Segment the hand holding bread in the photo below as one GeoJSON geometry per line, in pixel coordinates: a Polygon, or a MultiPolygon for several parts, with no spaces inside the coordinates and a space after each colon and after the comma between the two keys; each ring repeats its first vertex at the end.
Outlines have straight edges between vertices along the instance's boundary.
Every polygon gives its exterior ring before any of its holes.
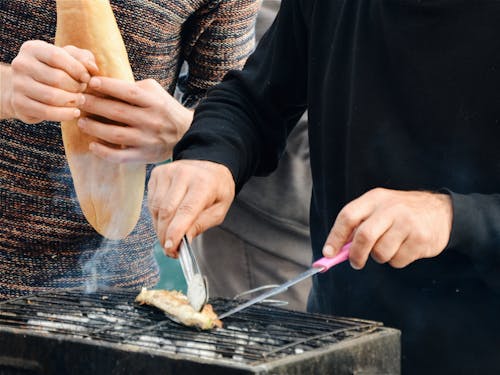
{"type": "Polygon", "coordinates": [[[97,138],[90,146],[90,150],[97,156],[108,161],[116,163],[155,163],[164,161],[171,158],[173,147],[186,131],[192,121],[193,111],[186,108],[168,93],[157,81],[150,79],[134,82],[129,82],[117,79],[105,77],[93,77],[89,83],[89,87],[99,95],[85,94],[85,102],[80,108],[86,112],[97,116],[82,117],[78,122],[81,131],[90,136],[97,138]]]}
{"type": "Polygon", "coordinates": [[[70,120],[80,115],[79,107],[85,99],[82,94],[86,87],[91,75],[99,73],[93,55],[90,51],[70,46],[58,47],[40,40],[31,40],[24,43],[10,65],[2,65],[2,118],[15,118],[27,123],[36,123],[46,120],[56,121],[70,120]]]}

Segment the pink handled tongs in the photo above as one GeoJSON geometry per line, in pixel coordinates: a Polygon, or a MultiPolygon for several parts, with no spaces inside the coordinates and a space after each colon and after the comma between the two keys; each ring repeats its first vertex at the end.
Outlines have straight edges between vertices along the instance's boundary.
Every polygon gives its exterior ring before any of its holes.
{"type": "Polygon", "coordinates": [[[325,272],[334,266],[347,260],[349,256],[349,251],[351,243],[344,245],[340,252],[334,258],[328,258],[324,257],[313,263],[311,268],[292,279],[240,305],[220,315],[218,319],[223,319],[252,305],[270,297],[283,292],[295,284],[307,278],[316,274],[325,272]]]}

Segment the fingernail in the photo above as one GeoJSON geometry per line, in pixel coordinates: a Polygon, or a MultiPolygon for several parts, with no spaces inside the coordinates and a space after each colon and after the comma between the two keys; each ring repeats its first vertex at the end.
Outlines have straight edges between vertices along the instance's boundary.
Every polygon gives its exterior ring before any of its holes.
{"type": "Polygon", "coordinates": [[[84,127],[87,121],[88,120],[84,117],[83,117],[79,119],[78,118],[77,125],[80,127],[84,127]]]}
{"type": "Polygon", "coordinates": [[[78,105],[82,105],[85,103],[85,99],[86,100],[84,95],[80,95],[78,99],[78,105]]]}
{"type": "Polygon", "coordinates": [[[164,252],[166,256],[171,258],[176,259],[178,257],[176,252],[166,251],[164,252]]]}
{"type": "Polygon", "coordinates": [[[164,249],[168,250],[169,249],[173,246],[173,243],[171,239],[167,239],[165,242],[164,247],[164,249]]]}
{"type": "Polygon", "coordinates": [[[80,86],[80,91],[83,92],[87,89],[87,83],[81,83],[80,86]]]}
{"type": "Polygon", "coordinates": [[[322,251],[324,256],[327,257],[333,257],[334,255],[333,249],[331,245],[325,245],[322,251]]]}
{"type": "Polygon", "coordinates": [[[85,83],[89,81],[91,77],[90,76],[86,71],[85,73],[83,73],[81,77],[81,81],[85,83]]]}
{"type": "Polygon", "coordinates": [[[75,109],[74,111],[73,109],[73,116],[76,118],[80,117],[81,112],[80,111],[79,109],[75,109]]]}
{"type": "Polygon", "coordinates": [[[362,268],[360,267],[359,267],[350,261],[350,264],[352,268],[356,270],[360,270],[362,268]]]}
{"type": "Polygon", "coordinates": [[[93,60],[89,60],[88,63],[88,65],[92,67],[94,70],[98,71],[98,68],[96,64],[93,60]]]}
{"type": "Polygon", "coordinates": [[[95,88],[99,88],[101,84],[100,80],[94,77],[92,77],[89,82],[89,87],[95,88]]]}

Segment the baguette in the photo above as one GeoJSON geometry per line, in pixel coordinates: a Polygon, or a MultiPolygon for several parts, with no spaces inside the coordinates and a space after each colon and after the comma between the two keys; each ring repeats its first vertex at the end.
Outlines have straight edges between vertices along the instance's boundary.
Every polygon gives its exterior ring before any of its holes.
{"type": "MultiPolygon", "coordinates": [[[[89,151],[89,144],[97,139],[80,131],[76,120],[61,122],[62,137],[66,155],[80,206],[85,217],[98,233],[109,239],[123,239],[133,230],[140,216],[145,184],[146,169],[144,164],[124,164],[112,163],[99,158],[89,151]]],[[[59,46],[73,45],[77,47],[90,50],[94,54],[100,75],[111,77],[133,82],[133,73],[129,63],[127,52],[115,19],[109,0],[57,0],[57,22],[55,44],[59,46]]]]}

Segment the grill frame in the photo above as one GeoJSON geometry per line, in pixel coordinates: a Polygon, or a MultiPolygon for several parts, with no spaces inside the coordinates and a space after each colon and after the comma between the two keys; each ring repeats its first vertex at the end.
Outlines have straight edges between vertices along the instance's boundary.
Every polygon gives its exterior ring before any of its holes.
{"type": "MultiPolygon", "coordinates": [[[[25,303],[27,307],[33,304],[34,299],[44,295],[26,297],[0,304],[0,372],[10,374],[49,374],[58,373],[89,374],[101,373],[118,374],[145,373],[152,371],[168,374],[198,374],[204,371],[213,374],[301,374],[309,373],[336,374],[400,374],[400,331],[382,326],[380,322],[334,317],[323,315],[292,312],[275,307],[256,306],[247,310],[246,314],[250,314],[249,318],[242,314],[237,314],[225,320],[224,324],[228,326],[241,324],[246,319],[256,319],[251,314],[268,314],[277,312],[290,316],[297,316],[302,321],[328,321],[348,323],[357,328],[364,327],[359,334],[345,337],[338,341],[316,347],[298,354],[280,353],[289,349],[278,348],[278,355],[269,355],[260,361],[244,362],[236,362],[226,358],[216,358],[202,357],[191,354],[167,351],[159,348],[141,346],[133,342],[112,342],[86,335],[65,334],[60,332],[51,332],[46,329],[37,331],[32,327],[9,326],[5,322],[6,306],[25,303]]],[[[171,330],[178,329],[188,336],[218,335],[217,330],[213,333],[201,332],[168,321],[164,324],[171,330]]],[[[163,314],[155,308],[133,304],[133,311],[165,321],[163,314]]],[[[225,309],[238,302],[221,299],[212,301],[216,310],[220,303],[225,303],[225,309]]],[[[118,290],[98,291],[98,296],[114,295],[118,290]]],[[[131,301],[137,292],[119,291],[131,301]]],[[[58,296],[63,292],[51,292],[51,296],[58,296]]],[[[83,296],[80,291],[71,290],[79,296],[83,296]]],[[[299,344],[293,344],[289,347],[295,350],[299,344]]],[[[324,332],[326,338],[333,333],[324,332]]]]}

